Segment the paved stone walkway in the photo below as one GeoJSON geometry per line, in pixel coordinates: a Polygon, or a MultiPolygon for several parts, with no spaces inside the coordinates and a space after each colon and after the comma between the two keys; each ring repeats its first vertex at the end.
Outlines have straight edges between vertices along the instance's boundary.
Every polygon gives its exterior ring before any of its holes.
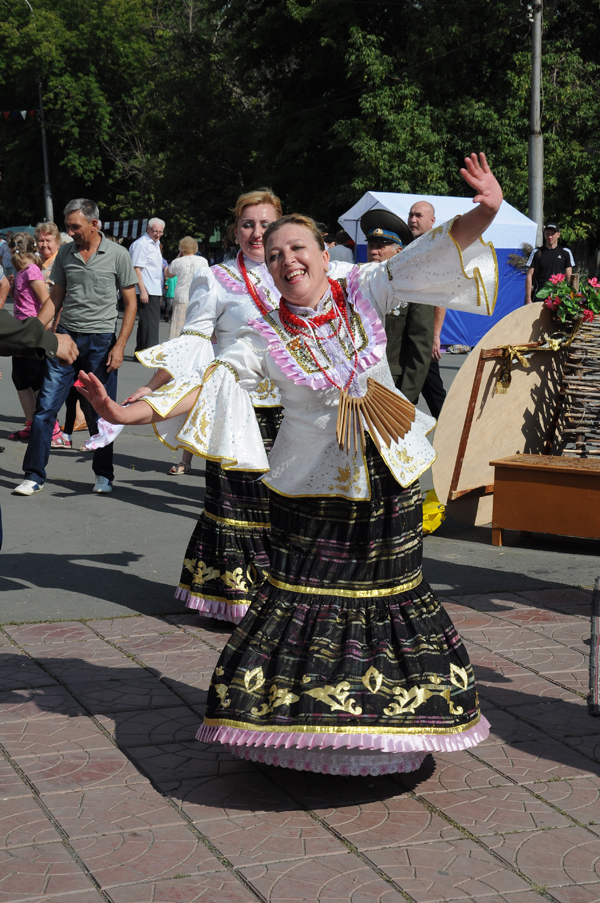
{"type": "Polygon", "coordinates": [[[297,903],[436,903],[440,901],[593,903],[600,900],[600,721],[587,714],[590,594],[579,590],[542,590],[534,592],[453,597],[444,600],[468,647],[476,669],[483,708],[493,727],[489,741],[469,753],[430,756],[419,773],[406,778],[329,778],[252,765],[194,741],[212,671],[228,632],[227,627],[186,615],[10,625],[0,627],[0,826],[0,903],[193,903],[297,903]]]}

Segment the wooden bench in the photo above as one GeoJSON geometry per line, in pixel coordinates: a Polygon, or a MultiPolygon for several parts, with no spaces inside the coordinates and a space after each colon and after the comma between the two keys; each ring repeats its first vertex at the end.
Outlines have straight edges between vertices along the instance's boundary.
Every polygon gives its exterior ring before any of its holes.
{"type": "Polygon", "coordinates": [[[489,462],[495,469],[492,523],[492,543],[496,546],[503,545],[503,529],[512,529],[527,533],[536,532],[596,539],[600,539],[600,460],[525,454],[519,454],[489,462]]]}

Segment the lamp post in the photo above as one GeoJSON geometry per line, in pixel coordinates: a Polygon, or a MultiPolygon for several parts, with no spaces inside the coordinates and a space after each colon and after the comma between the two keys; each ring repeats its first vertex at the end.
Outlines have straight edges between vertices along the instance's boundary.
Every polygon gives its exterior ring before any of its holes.
{"type": "MultiPolygon", "coordinates": [[[[45,218],[48,223],[54,220],[52,199],[49,172],[49,164],[43,102],[42,81],[41,78],[38,83],[40,124],[41,128],[44,174],[44,194],[45,218]]],[[[29,0],[24,0],[30,11],[35,23],[35,13],[29,0]]]]}
{"type": "Polygon", "coordinates": [[[45,213],[45,218],[47,222],[54,222],[52,197],[49,174],[48,152],[45,126],[42,85],[42,80],[40,79],[38,84],[39,94],[39,105],[43,155],[44,171],[44,191],[45,213]]]}
{"type": "Polygon", "coordinates": [[[528,201],[529,217],[535,221],[538,227],[536,241],[539,247],[542,243],[543,217],[543,137],[541,129],[541,70],[542,48],[542,0],[535,0],[528,8],[528,17],[532,25],[532,54],[530,130],[528,148],[528,201]]]}

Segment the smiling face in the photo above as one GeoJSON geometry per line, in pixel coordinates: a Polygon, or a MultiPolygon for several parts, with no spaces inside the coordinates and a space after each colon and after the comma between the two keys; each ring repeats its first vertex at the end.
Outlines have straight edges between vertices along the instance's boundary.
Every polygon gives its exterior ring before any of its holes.
{"type": "Polygon", "coordinates": [[[298,224],[285,224],[269,236],[265,257],[268,268],[277,288],[286,300],[295,305],[314,308],[328,289],[327,270],[329,262],[329,255],[327,251],[322,251],[314,237],[306,227],[298,224]]]}
{"type": "Polygon", "coordinates": [[[243,207],[242,215],[238,218],[235,229],[235,237],[244,255],[257,262],[264,262],[265,255],[262,237],[269,224],[280,217],[274,206],[259,204],[243,207]]]}
{"type": "Polygon", "coordinates": [[[37,242],[39,253],[43,261],[47,260],[57,253],[59,248],[59,244],[54,235],[46,233],[40,233],[37,242]]]}
{"type": "Polygon", "coordinates": [[[78,247],[83,248],[88,247],[93,235],[98,232],[99,224],[99,219],[93,219],[89,222],[80,210],[69,214],[65,219],[65,228],[67,233],[73,240],[78,247]]]}

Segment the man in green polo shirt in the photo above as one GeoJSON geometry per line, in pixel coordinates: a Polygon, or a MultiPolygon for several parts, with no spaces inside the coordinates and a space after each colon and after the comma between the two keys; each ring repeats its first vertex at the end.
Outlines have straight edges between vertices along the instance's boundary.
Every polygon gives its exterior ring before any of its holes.
{"type": "MultiPolygon", "coordinates": [[[[13,492],[17,495],[29,496],[42,489],[45,481],[53,427],[57,414],[76,380],[80,369],[94,373],[101,381],[112,399],[116,399],[117,371],[122,364],[125,347],[135,321],[136,313],[135,287],[137,280],[128,252],[118,244],[107,240],[101,232],[97,205],[89,199],[77,199],[69,202],[64,211],[66,231],[74,240],[59,249],[51,273],[53,285],[50,298],[43,306],[38,316],[47,327],[60,311],[61,316],[57,332],[69,334],[78,347],[79,355],[75,364],[65,365],[56,360],[48,360],[33,419],[28,447],[23,464],[25,479],[13,492]],[[118,339],[115,334],[117,315],[117,293],[120,288],[124,304],[124,315],[118,339]]],[[[93,465],[95,476],[94,493],[111,493],[114,476],[112,456],[113,449],[111,444],[94,452],[93,465]]]]}

